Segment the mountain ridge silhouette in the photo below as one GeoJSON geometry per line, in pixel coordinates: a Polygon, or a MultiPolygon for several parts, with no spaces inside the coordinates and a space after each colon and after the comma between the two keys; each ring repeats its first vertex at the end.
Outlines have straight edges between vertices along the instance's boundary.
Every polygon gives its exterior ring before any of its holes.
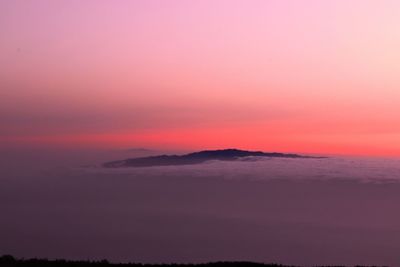
{"type": "Polygon", "coordinates": [[[162,155],[143,157],[133,158],[103,163],[102,166],[107,168],[130,167],[140,167],[163,166],[186,165],[200,164],[210,160],[233,161],[242,159],[248,157],[264,157],[287,158],[324,158],[322,157],[315,157],[296,154],[290,154],[274,152],[250,151],[231,148],[227,149],[211,150],[206,150],[180,155],[162,155]]]}

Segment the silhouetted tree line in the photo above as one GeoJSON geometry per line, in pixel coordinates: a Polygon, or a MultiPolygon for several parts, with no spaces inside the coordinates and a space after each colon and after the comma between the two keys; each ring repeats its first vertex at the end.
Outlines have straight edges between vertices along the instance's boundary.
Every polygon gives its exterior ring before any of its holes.
{"type": "MultiPolygon", "coordinates": [[[[94,261],[79,261],[59,260],[37,259],[17,259],[10,255],[5,255],[0,257],[0,266],[3,267],[54,267],[64,267],[68,266],[79,267],[100,267],[104,266],[109,267],[117,266],[122,267],[244,267],[248,266],[253,267],[295,267],[297,266],[292,266],[277,264],[267,264],[251,262],[216,262],[196,264],[153,264],[131,263],[111,263],[106,260],[94,261]]],[[[318,267],[346,267],[344,266],[315,266],[318,267]]],[[[365,266],[353,266],[356,267],[367,267],[365,266]]],[[[372,267],[379,267],[377,266],[369,266],[372,267]]]]}

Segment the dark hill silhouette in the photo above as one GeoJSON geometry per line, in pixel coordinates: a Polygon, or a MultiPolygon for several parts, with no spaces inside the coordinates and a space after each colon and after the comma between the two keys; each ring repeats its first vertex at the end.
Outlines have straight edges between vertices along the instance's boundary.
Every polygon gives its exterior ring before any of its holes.
{"type": "MultiPolygon", "coordinates": [[[[96,261],[71,261],[67,260],[29,259],[16,259],[10,255],[0,256],[0,267],[67,267],[71,266],[82,267],[90,267],[94,266],[99,267],[103,266],[106,267],[151,267],[248,267],[246,266],[255,267],[297,267],[292,265],[288,265],[274,264],[275,263],[268,264],[252,262],[243,261],[229,262],[224,261],[216,262],[193,264],[179,264],[175,263],[169,264],[153,264],[131,263],[110,263],[106,260],[96,261]]],[[[330,267],[328,266],[319,266],[322,267],[330,267]]],[[[362,266],[354,266],[357,267],[364,267],[362,266]]]]}
{"type": "Polygon", "coordinates": [[[290,158],[317,158],[295,154],[288,154],[273,152],[250,151],[235,149],[224,149],[222,150],[208,150],[181,155],[163,155],[146,157],[134,158],[110,162],[104,163],[103,167],[111,168],[122,167],[141,167],[158,166],[181,165],[199,164],[210,160],[233,161],[243,159],[247,157],[267,157],[290,158]]]}

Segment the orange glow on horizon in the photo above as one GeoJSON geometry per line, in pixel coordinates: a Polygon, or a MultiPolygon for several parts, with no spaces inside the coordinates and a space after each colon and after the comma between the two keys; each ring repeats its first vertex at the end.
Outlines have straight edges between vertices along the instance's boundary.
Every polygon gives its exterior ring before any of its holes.
{"type": "Polygon", "coordinates": [[[326,155],[362,155],[385,156],[400,156],[400,145],[392,145],[400,136],[396,135],[375,136],[363,135],[355,135],[351,136],[347,135],[315,135],[281,134],[277,132],[269,135],[265,135],[257,134],[253,131],[249,129],[232,129],[179,129],[153,132],[145,131],[140,133],[98,134],[64,135],[42,136],[29,136],[13,137],[3,140],[10,144],[22,146],[29,145],[46,147],[73,148],[110,149],[123,149],[133,147],[145,147],[154,149],[169,150],[198,150],[211,149],[234,148],[253,150],[315,154],[326,155]]]}

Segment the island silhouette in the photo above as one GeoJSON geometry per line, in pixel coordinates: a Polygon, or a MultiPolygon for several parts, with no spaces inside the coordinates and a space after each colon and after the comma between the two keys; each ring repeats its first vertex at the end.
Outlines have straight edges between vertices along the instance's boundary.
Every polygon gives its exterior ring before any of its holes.
{"type": "Polygon", "coordinates": [[[231,161],[253,159],[258,157],[291,158],[324,158],[322,157],[315,157],[296,154],[290,154],[274,152],[251,151],[235,149],[222,149],[218,150],[207,150],[181,155],[162,155],[125,159],[103,163],[103,167],[109,168],[128,167],[143,167],[160,166],[185,165],[200,164],[210,160],[231,161]]]}

